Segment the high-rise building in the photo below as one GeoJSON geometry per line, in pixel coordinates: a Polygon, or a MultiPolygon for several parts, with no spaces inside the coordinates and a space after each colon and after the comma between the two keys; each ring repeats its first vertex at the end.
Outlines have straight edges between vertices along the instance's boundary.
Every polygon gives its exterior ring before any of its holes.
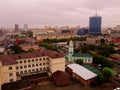
{"type": "Polygon", "coordinates": [[[101,16],[98,16],[97,14],[94,16],[90,17],[89,22],[89,34],[92,35],[100,35],[101,33],[101,18],[102,20],[101,16]]]}
{"type": "Polygon", "coordinates": [[[17,24],[15,24],[15,29],[16,31],[19,30],[19,25],[17,24]]]}
{"type": "Polygon", "coordinates": [[[24,30],[27,31],[28,29],[28,25],[26,24],[24,24],[24,30]]]}

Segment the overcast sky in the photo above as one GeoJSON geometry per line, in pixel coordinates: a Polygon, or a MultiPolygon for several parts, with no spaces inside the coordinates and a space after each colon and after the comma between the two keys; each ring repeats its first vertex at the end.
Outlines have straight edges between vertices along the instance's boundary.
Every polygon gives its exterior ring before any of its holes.
{"type": "Polygon", "coordinates": [[[46,25],[49,26],[66,26],[64,25],[75,26],[80,25],[81,27],[88,26],[89,24],[89,17],[95,15],[96,8],[97,10],[99,15],[102,16],[102,26],[105,27],[111,26],[115,26],[120,24],[120,0],[0,0],[0,27],[14,27],[14,24],[17,23],[22,27],[23,27],[23,24],[28,24],[29,27],[42,27],[46,25]]]}

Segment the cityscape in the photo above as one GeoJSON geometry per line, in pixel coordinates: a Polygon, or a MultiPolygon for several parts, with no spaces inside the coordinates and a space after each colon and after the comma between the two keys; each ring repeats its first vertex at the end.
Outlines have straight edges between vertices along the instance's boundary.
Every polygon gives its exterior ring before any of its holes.
{"type": "Polygon", "coordinates": [[[115,9],[119,9],[120,2],[114,2],[111,0],[109,1],[110,6],[106,6],[106,1],[101,0],[101,5],[99,5],[98,0],[93,0],[90,2],[87,0],[77,0],[68,2],[67,0],[63,1],[53,1],[55,0],[46,1],[30,0],[29,3],[21,1],[10,0],[12,2],[6,1],[1,1],[2,4],[1,7],[9,6],[5,8],[5,12],[0,15],[1,22],[0,23],[0,90],[120,90],[120,24],[119,17],[114,17],[115,13],[115,9]],[[6,20],[6,13],[5,15],[7,9],[14,12],[10,13],[8,18],[6,20]],[[107,10],[112,12],[113,18],[110,18],[108,12],[102,12],[107,10]],[[68,16],[62,17],[62,13],[63,15],[68,15],[68,16]],[[77,23],[79,18],[81,23],[77,23]],[[41,10],[41,15],[39,12],[35,12],[41,10]],[[35,14],[36,18],[33,18],[35,14]],[[84,17],[78,17],[79,15],[84,17]],[[76,13],[79,11],[81,13],[76,13]],[[18,20],[18,16],[20,17],[18,20]]]}

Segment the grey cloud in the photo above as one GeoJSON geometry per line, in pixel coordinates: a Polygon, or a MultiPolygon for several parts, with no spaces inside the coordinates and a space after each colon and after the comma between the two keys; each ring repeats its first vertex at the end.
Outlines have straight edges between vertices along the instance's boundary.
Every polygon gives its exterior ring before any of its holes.
{"type": "Polygon", "coordinates": [[[95,10],[97,9],[100,16],[101,15],[103,18],[103,26],[108,25],[106,26],[111,26],[116,24],[120,24],[120,20],[119,17],[120,13],[118,12],[120,8],[120,0],[0,0],[0,13],[1,11],[0,18],[0,27],[4,26],[7,27],[13,27],[13,26],[15,23],[22,24],[26,23],[31,26],[34,25],[38,26],[50,24],[48,25],[61,25],[65,24],[70,25],[80,25],[87,26],[88,24],[89,16],[90,16],[95,14],[95,10]],[[106,24],[106,22],[108,23],[110,24],[106,24]],[[114,16],[115,18],[112,17],[114,16]],[[111,13],[112,11],[112,15],[111,13]],[[114,20],[114,24],[113,22],[114,20]]]}

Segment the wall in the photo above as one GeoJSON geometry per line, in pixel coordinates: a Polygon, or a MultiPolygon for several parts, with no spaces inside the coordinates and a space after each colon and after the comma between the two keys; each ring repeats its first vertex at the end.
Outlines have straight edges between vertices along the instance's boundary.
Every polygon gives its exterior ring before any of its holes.
{"type": "Polygon", "coordinates": [[[58,70],[65,71],[65,58],[57,58],[55,59],[51,59],[50,62],[50,69],[52,73],[53,73],[58,70]]]}
{"type": "Polygon", "coordinates": [[[1,73],[1,80],[2,84],[10,82],[10,79],[13,79],[13,81],[16,81],[16,72],[15,65],[10,65],[6,66],[2,66],[1,73]],[[9,67],[12,67],[12,70],[9,70],[9,67]],[[12,75],[11,76],[8,74],[12,73],[12,75]]]}

